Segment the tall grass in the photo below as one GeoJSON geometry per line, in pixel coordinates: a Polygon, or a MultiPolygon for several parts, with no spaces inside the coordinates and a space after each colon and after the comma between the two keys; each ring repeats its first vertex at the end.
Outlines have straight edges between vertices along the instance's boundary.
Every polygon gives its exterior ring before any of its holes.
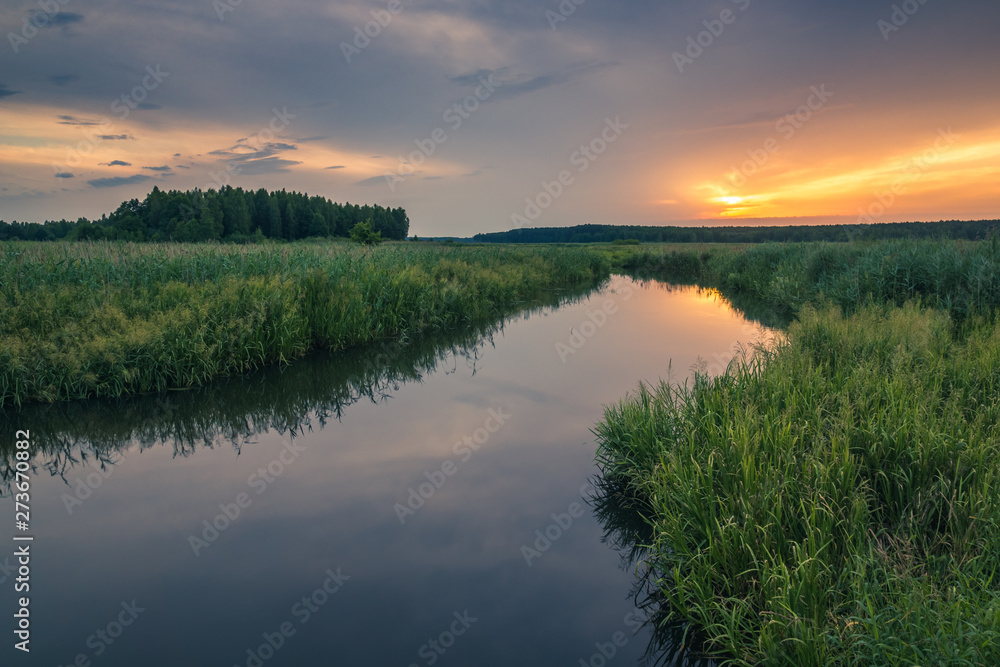
{"type": "Polygon", "coordinates": [[[1000,238],[993,237],[985,242],[911,240],[838,244],[824,243],[769,244],[746,247],[715,245],[688,250],[678,246],[663,248],[647,247],[628,253],[620,252],[615,258],[625,270],[663,279],[717,287],[727,294],[752,299],[760,306],[768,306],[792,316],[806,304],[830,302],[849,312],[869,302],[901,304],[918,298],[925,306],[944,309],[959,319],[975,313],[992,313],[1000,307],[1000,238]]]}
{"type": "Polygon", "coordinates": [[[645,387],[608,409],[597,429],[598,459],[607,476],[648,500],[654,534],[650,559],[667,602],[668,619],[694,623],[706,639],[707,649],[738,665],[1000,665],[1000,330],[997,326],[999,248],[996,240],[977,244],[897,242],[852,246],[771,246],[743,252],[722,250],[701,261],[702,277],[733,293],[754,295],[797,315],[782,342],[736,361],[721,377],[699,376],[689,385],[645,387]]]}
{"type": "Polygon", "coordinates": [[[433,247],[392,244],[369,250],[343,245],[310,244],[227,246],[90,243],[50,245],[7,242],[0,249],[0,407],[32,401],[50,402],[75,398],[116,396],[203,384],[215,377],[296,358],[314,348],[340,349],[478,322],[496,321],[545,290],[595,284],[607,276],[611,265],[602,254],[583,249],[433,247]]]}

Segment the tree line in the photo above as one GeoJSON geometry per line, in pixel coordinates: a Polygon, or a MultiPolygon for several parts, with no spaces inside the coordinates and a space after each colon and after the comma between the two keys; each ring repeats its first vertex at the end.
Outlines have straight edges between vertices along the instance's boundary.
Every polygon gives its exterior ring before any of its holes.
{"type": "Polygon", "coordinates": [[[912,238],[982,239],[1000,231],[1000,220],[983,220],[979,221],[947,221],[833,225],[681,227],[671,226],[625,226],[592,224],[561,228],[530,228],[474,235],[472,241],[490,243],[605,243],[633,241],[671,243],[760,243],[780,241],[801,242],[816,241],[845,242],[855,240],[870,240],[912,238]]]}
{"type": "Polygon", "coordinates": [[[75,222],[64,220],[37,223],[0,221],[0,240],[15,239],[39,241],[64,239],[69,240],[110,239],[114,240],[199,242],[217,240],[243,242],[267,239],[293,240],[311,237],[347,237],[357,223],[371,221],[371,228],[385,239],[405,240],[409,229],[409,218],[403,208],[389,208],[376,205],[337,204],[323,197],[294,192],[260,190],[255,191],[227,186],[218,190],[162,191],[156,186],[144,200],[133,199],[124,202],[112,213],[92,221],[81,217],[75,222]]]}

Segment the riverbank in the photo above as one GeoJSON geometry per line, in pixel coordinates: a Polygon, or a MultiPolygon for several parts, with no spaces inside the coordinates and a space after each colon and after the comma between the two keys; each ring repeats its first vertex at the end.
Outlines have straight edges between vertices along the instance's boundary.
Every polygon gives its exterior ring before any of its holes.
{"type": "Polygon", "coordinates": [[[645,499],[654,531],[651,562],[667,602],[667,620],[694,623],[710,650],[737,665],[830,665],[997,664],[1000,660],[1000,418],[999,242],[896,242],[859,245],[764,246],[743,251],[641,251],[625,261],[635,271],[719,287],[726,295],[749,298],[795,317],[784,341],[744,359],[719,378],[700,377],[686,386],[644,387],[610,408],[597,428],[598,458],[607,478],[645,499]]]}
{"type": "Polygon", "coordinates": [[[454,247],[398,243],[369,250],[348,244],[312,243],[240,246],[107,242],[63,244],[8,242],[0,245],[0,311],[0,408],[30,402],[50,402],[89,397],[111,397],[203,385],[214,378],[296,358],[314,349],[338,350],[471,324],[497,322],[547,291],[594,286],[609,276],[611,267],[605,255],[586,249],[488,247],[454,247]]]}

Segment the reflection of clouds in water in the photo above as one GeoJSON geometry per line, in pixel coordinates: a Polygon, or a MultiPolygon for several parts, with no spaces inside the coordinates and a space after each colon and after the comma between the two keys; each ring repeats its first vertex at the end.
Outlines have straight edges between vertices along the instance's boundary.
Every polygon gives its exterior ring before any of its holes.
{"type": "MultiPolygon", "coordinates": [[[[726,327],[705,316],[711,309],[691,308],[682,291],[653,288],[636,293],[571,366],[561,366],[550,344],[612,295],[596,291],[563,308],[545,308],[510,318],[504,331],[486,329],[432,340],[387,343],[346,355],[315,354],[283,368],[271,368],[196,390],[169,393],[168,410],[151,398],[46,407],[31,419],[55,436],[43,454],[73,468],[81,452],[123,460],[85,507],[68,516],[58,496],[66,489],[61,481],[40,474],[35,492],[50,521],[46,536],[63,569],[44,601],[66,634],[87,630],[79,602],[113,605],[125,595],[141,595],[155,613],[200,646],[197,663],[234,664],[241,649],[289,610],[292,595],[310,591],[326,568],[341,566],[353,576],[341,599],[317,616],[325,632],[295,637],[281,652],[290,664],[311,664],[335,650],[345,664],[403,664],[456,608],[480,612],[484,630],[447,656],[458,664],[572,664],[619,631],[629,633],[636,604],[626,599],[633,571],[618,568],[619,555],[601,542],[602,525],[587,511],[530,570],[518,550],[528,535],[578,498],[580,483],[595,473],[592,428],[604,404],[621,398],[650,368],[665,368],[670,357],[690,363],[700,349],[740,336],[742,322],[734,316],[726,327]],[[284,472],[198,560],[185,539],[198,524],[247,488],[247,478],[281,452],[281,435],[295,430],[306,448],[302,461],[284,472]],[[402,526],[392,509],[423,476],[454,457],[453,444],[484,423],[485,410],[500,403],[514,417],[402,526]],[[534,646],[532,660],[524,661],[523,645],[534,646]]],[[[651,636],[648,625],[615,655],[622,664],[635,664],[651,636]]],[[[105,657],[109,667],[142,662],[123,645],[105,657]]],[[[163,658],[177,665],[192,661],[182,645],[166,648],[163,658]]],[[[615,278],[616,290],[633,284],[626,278],[615,278]]]]}
{"type": "MultiPolygon", "coordinates": [[[[44,460],[41,464],[51,475],[63,476],[72,468],[96,462],[98,466],[114,465],[118,456],[138,444],[139,451],[170,442],[175,456],[189,456],[199,448],[230,444],[237,450],[263,432],[300,433],[324,426],[329,420],[341,418],[346,407],[366,399],[374,404],[384,402],[408,383],[419,383],[436,370],[450,375],[462,368],[477,374],[479,360],[494,343],[494,336],[503,331],[504,322],[447,333],[378,343],[366,348],[336,353],[319,352],[285,366],[273,366],[243,375],[221,379],[207,386],[155,396],[136,396],[117,399],[76,401],[26,407],[20,411],[0,413],[0,427],[12,430],[16,423],[38,424],[35,430],[44,460]]],[[[527,318],[531,314],[559,308],[559,304],[579,301],[580,293],[561,291],[544,299],[550,303],[532,305],[512,318],[527,318]]],[[[524,387],[512,384],[505,390],[537,400],[545,397],[524,387]]],[[[9,451],[0,478],[8,481],[12,476],[14,450],[9,451]]],[[[475,404],[484,399],[470,393],[463,402],[475,404]]]]}

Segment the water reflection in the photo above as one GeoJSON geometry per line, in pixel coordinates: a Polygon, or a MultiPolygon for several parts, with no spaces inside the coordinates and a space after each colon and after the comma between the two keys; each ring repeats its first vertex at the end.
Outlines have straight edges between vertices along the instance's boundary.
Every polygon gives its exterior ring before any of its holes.
{"type": "MultiPolygon", "coordinates": [[[[0,411],[0,433],[10,433],[31,423],[32,439],[41,460],[34,462],[53,476],[63,476],[77,466],[95,466],[103,470],[116,463],[122,452],[136,445],[141,449],[170,443],[175,456],[187,457],[200,449],[230,444],[237,449],[263,431],[296,434],[324,428],[329,420],[341,418],[346,408],[364,399],[376,404],[386,401],[405,384],[418,383],[436,368],[449,375],[464,365],[474,376],[479,358],[504,329],[505,322],[467,327],[434,335],[380,342],[363,348],[336,353],[318,352],[285,366],[272,366],[243,375],[227,377],[202,387],[115,399],[96,399],[27,406],[19,410],[0,411]]],[[[557,291],[529,304],[517,317],[522,319],[582,300],[590,289],[557,291]]],[[[0,441],[0,479],[7,483],[12,475],[15,451],[11,440],[0,441]]]]}
{"type": "Polygon", "coordinates": [[[700,642],[697,634],[688,624],[668,621],[667,616],[669,603],[656,584],[659,575],[649,566],[646,559],[655,536],[652,524],[644,518],[651,515],[651,506],[625,485],[613,479],[601,476],[594,481],[595,493],[590,501],[596,516],[604,528],[603,540],[620,554],[623,569],[635,570],[635,580],[631,594],[637,609],[652,632],[641,663],[651,667],[718,667],[718,660],[704,656],[699,649],[700,642]]]}
{"type": "MultiPolygon", "coordinates": [[[[634,580],[600,538],[622,547],[627,569],[642,563],[641,545],[649,543],[633,507],[614,496],[577,519],[539,559],[527,564],[521,548],[580,498],[580,487],[597,472],[590,429],[602,415],[602,405],[617,400],[640,380],[655,381],[670,367],[689,368],[700,358],[724,364],[735,342],[753,339],[758,330],[708,294],[617,278],[597,291],[558,294],[499,324],[339,354],[321,354],[198,389],[112,401],[87,401],[35,407],[0,415],[3,433],[30,426],[36,452],[32,507],[38,511],[38,633],[48,639],[29,664],[69,664],[88,649],[86,638],[134,597],[148,611],[93,665],[246,665],[248,649],[295,615],[293,605],[341,567],[350,580],[266,665],[428,664],[420,649],[466,610],[478,620],[437,665],[578,665],[618,632],[639,631],[616,654],[616,664],[633,664],[645,655],[650,664],[700,664],[678,654],[675,630],[641,625],[662,601],[634,580]],[[212,544],[194,554],[188,538],[254,486],[249,481],[282,454],[281,434],[305,450],[212,544]],[[514,416],[468,462],[457,460],[452,445],[485,425],[491,408],[514,416]],[[403,526],[395,508],[450,461],[462,465],[403,526]],[[110,474],[83,504],[75,503],[81,480],[98,479],[100,469],[110,474]]],[[[14,453],[7,449],[0,470],[7,480],[14,453]]],[[[0,546],[0,567],[11,552],[0,546]]]]}
{"type": "Polygon", "coordinates": [[[741,294],[726,294],[714,287],[704,287],[692,283],[678,282],[668,283],[644,273],[629,273],[629,277],[637,283],[648,289],[692,294],[701,300],[719,304],[726,310],[733,312],[745,319],[756,322],[768,328],[785,328],[792,322],[792,317],[787,310],[777,310],[767,305],[741,294]]]}

